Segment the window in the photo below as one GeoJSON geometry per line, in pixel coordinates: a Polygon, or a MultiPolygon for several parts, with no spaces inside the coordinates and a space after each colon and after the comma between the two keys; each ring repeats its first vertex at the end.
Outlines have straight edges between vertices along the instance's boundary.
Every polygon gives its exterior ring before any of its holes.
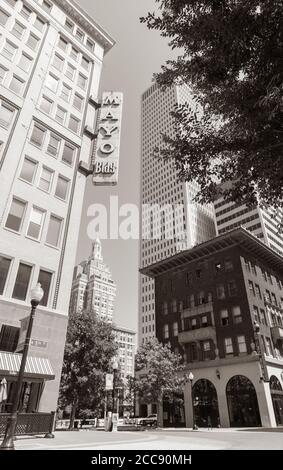
{"type": "Polygon", "coordinates": [[[191,328],[192,330],[197,329],[197,322],[196,318],[193,318],[191,321],[191,328]]]}
{"type": "Polygon", "coordinates": [[[2,50],[2,55],[9,60],[12,61],[16,53],[18,48],[10,42],[6,41],[4,46],[2,50]]]}
{"type": "Polygon", "coordinates": [[[49,114],[51,113],[53,104],[53,101],[48,98],[44,96],[41,99],[40,105],[40,109],[46,113],[49,114]]]}
{"type": "Polygon", "coordinates": [[[21,56],[21,57],[18,64],[19,67],[26,72],[29,72],[30,69],[32,64],[32,58],[23,53],[21,56]]]}
{"type": "Polygon", "coordinates": [[[89,66],[90,64],[89,60],[84,57],[82,57],[81,66],[87,71],[89,70],[89,66]]]}
{"type": "Polygon", "coordinates": [[[46,82],[46,86],[55,93],[57,92],[59,80],[55,77],[53,75],[49,74],[47,77],[46,82]]]}
{"type": "Polygon", "coordinates": [[[50,12],[51,8],[52,8],[52,4],[51,4],[45,0],[42,2],[42,8],[47,11],[50,12]]]}
{"type": "Polygon", "coordinates": [[[62,108],[59,106],[58,106],[56,111],[55,118],[59,123],[63,124],[65,123],[66,115],[67,111],[62,108]]]}
{"type": "Polygon", "coordinates": [[[28,47],[34,51],[36,51],[38,47],[39,42],[39,38],[37,37],[32,33],[30,33],[29,37],[26,44],[27,44],[28,47]]]}
{"type": "Polygon", "coordinates": [[[69,129],[70,129],[75,132],[78,133],[79,129],[80,121],[72,115],[71,115],[69,119],[69,126],[68,124],[69,129]]]}
{"type": "Polygon", "coordinates": [[[39,188],[47,192],[49,192],[51,187],[54,172],[51,170],[43,166],[39,182],[39,188]]]}
{"type": "Polygon", "coordinates": [[[168,324],[164,324],[166,325],[163,325],[163,335],[164,339],[168,339],[169,337],[169,328],[168,324]]]}
{"type": "Polygon", "coordinates": [[[168,304],[165,300],[165,302],[163,302],[163,306],[162,311],[163,309],[163,314],[166,315],[168,314],[168,304]]]}
{"type": "Polygon", "coordinates": [[[239,353],[246,353],[247,351],[246,341],[245,336],[240,335],[242,336],[237,336],[238,349],[239,353]]]}
{"type": "Polygon", "coordinates": [[[86,43],[86,47],[91,51],[95,50],[94,49],[94,43],[88,39],[87,39],[86,43]]]}
{"type": "Polygon", "coordinates": [[[61,50],[66,51],[68,45],[67,41],[60,36],[58,44],[58,46],[61,50]]]}
{"type": "Polygon", "coordinates": [[[256,275],[257,275],[256,267],[254,263],[252,261],[251,263],[251,269],[253,274],[256,275]]]}
{"type": "Polygon", "coordinates": [[[37,16],[34,23],[34,27],[40,31],[41,32],[43,31],[45,24],[45,22],[41,19],[38,17],[37,16]]]}
{"type": "Polygon", "coordinates": [[[17,1],[18,0],[5,0],[7,4],[8,3],[9,4],[13,7],[14,7],[17,1]]]}
{"type": "Polygon", "coordinates": [[[70,101],[71,89],[71,88],[64,84],[62,84],[61,92],[60,96],[64,101],[68,102],[70,101]]]}
{"type": "Polygon", "coordinates": [[[79,95],[76,92],[74,96],[73,106],[76,108],[80,111],[82,110],[83,104],[84,99],[79,95]]]}
{"type": "Polygon", "coordinates": [[[65,75],[71,80],[75,79],[74,78],[75,72],[76,69],[70,64],[67,64],[67,69],[66,67],[65,75]]]}
{"type": "Polygon", "coordinates": [[[21,10],[20,13],[24,18],[28,21],[30,17],[32,12],[27,6],[23,5],[21,10]]]}
{"type": "Polygon", "coordinates": [[[263,279],[267,282],[267,275],[265,270],[261,268],[261,271],[263,279]]]}
{"type": "Polygon", "coordinates": [[[64,59],[58,55],[56,53],[53,59],[52,65],[57,69],[60,71],[62,71],[64,66],[64,59]]]}
{"type": "Polygon", "coordinates": [[[16,21],[12,30],[12,34],[18,38],[18,39],[22,39],[25,29],[26,30],[25,26],[22,25],[16,21]]]}
{"type": "Polygon", "coordinates": [[[261,323],[267,325],[266,317],[265,312],[263,309],[260,309],[260,317],[261,323]]]}
{"type": "Polygon", "coordinates": [[[61,229],[62,223],[62,219],[59,218],[53,215],[52,214],[50,218],[49,225],[46,240],[47,243],[55,247],[58,247],[60,238],[61,229]]]}
{"type": "Polygon", "coordinates": [[[232,338],[225,338],[224,344],[225,346],[225,350],[226,354],[233,354],[233,349],[232,338]]]}
{"type": "Polygon", "coordinates": [[[0,24],[4,26],[5,26],[7,21],[9,17],[9,15],[3,11],[1,9],[0,12],[0,24]]]}
{"type": "Polygon", "coordinates": [[[224,262],[224,267],[226,272],[229,272],[233,270],[233,264],[230,258],[227,258],[224,262]]]}
{"type": "Polygon", "coordinates": [[[220,262],[216,263],[215,264],[215,272],[217,273],[221,271],[221,267],[222,267],[220,262]]]}
{"type": "Polygon", "coordinates": [[[237,324],[242,322],[242,318],[240,306],[233,306],[232,308],[233,320],[234,324],[237,324]]]}
{"type": "Polygon", "coordinates": [[[21,95],[23,91],[24,81],[16,76],[14,74],[13,76],[10,83],[9,88],[11,90],[16,93],[16,94],[21,95]]]}
{"type": "Polygon", "coordinates": [[[70,54],[70,57],[77,61],[78,59],[78,55],[79,55],[78,51],[74,48],[72,47],[70,54]]]}
{"type": "Polygon", "coordinates": [[[23,263],[20,263],[19,266],[15,283],[13,291],[12,298],[25,301],[27,293],[29,285],[32,268],[32,267],[23,263]]]}
{"type": "Polygon", "coordinates": [[[250,263],[249,262],[245,257],[244,262],[246,271],[250,272],[250,263]]]}
{"type": "Polygon", "coordinates": [[[2,66],[0,64],[0,82],[1,84],[4,80],[7,72],[7,69],[6,69],[2,66]]]}
{"type": "Polygon", "coordinates": [[[63,161],[69,165],[73,165],[74,158],[75,152],[75,148],[70,145],[71,144],[65,143],[64,150],[63,148],[62,161],[63,161]]]}
{"type": "Polygon", "coordinates": [[[178,312],[177,311],[177,303],[176,299],[173,299],[171,306],[173,314],[174,313],[178,312]]]}
{"type": "Polygon", "coordinates": [[[85,77],[81,74],[78,75],[78,80],[77,85],[84,90],[86,89],[87,79],[86,77],[85,77]]]}
{"type": "Polygon", "coordinates": [[[0,113],[0,126],[7,128],[9,127],[12,122],[14,114],[14,109],[8,105],[3,103],[3,101],[1,102],[0,113]]]}
{"type": "Polygon", "coordinates": [[[275,294],[273,293],[271,293],[272,303],[277,306],[278,306],[277,300],[275,294]]]}
{"type": "Polygon", "coordinates": [[[40,305],[45,306],[47,306],[48,302],[49,294],[51,285],[52,277],[52,273],[49,272],[42,269],[41,268],[39,272],[38,283],[40,283],[42,288],[44,292],[44,295],[40,303],[40,305]]]}
{"type": "Polygon", "coordinates": [[[229,324],[229,320],[228,311],[227,309],[222,309],[220,312],[221,321],[221,325],[223,326],[227,326],[229,324]]]}
{"type": "Polygon", "coordinates": [[[31,211],[29,223],[27,231],[27,236],[31,237],[37,240],[40,238],[42,228],[44,219],[44,213],[45,212],[40,209],[36,208],[33,207],[31,211]]]}
{"type": "Polygon", "coordinates": [[[202,277],[202,270],[201,269],[197,269],[196,272],[196,278],[199,279],[202,277]]]}
{"type": "Polygon", "coordinates": [[[69,185],[69,180],[65,178],[62,176],[58,176],[57,184],[55,192],[55,196],[59,197],[61,199],[66,200],[67,198],[68,191],[69,185]]]}
{"type": "Polygon", "coordinates": [[[0,295],[3,295],[8,274],[11,262],[12,261],[8,258],[1,256],[0,257],[0,295]]]}
{"type": "Polygon", "coordinates": [[[270,303],[272,303],[271,300],[271,295],[269,291],[267,289],[265,295],[265,300],[270,303]]]}
{"type": "Polygon", "coordinates": [[[254,297],[255,296],[255,292],[253,282],[249,280],[248,283],[249,291],[251,295],[252,293],[254,297]]]}
{"type": "Polygon", "coordinates": [[[193,276],[192,272],[188,272],[187,275],[187,283],[188,285],[192,285],[193,281],[193,276]]]}
{"type": "Polygon", "coordinates": [[[211,357],[211,346],[210,341],[204,341],[202,344],[202,348],[203,360],[209,360],[211,357]]]}
{"type": "Polygon", "coordinates": [[[206,315],[204,316],[202,316],[201,319],[201,326],[203,327],[207,327],[208,325],[208,320],[206,315]]]}
{"type": "Polygon", "coordinates": [[[74,25],[70,20],[66,19],[65,24],[66,29],[70,32],[73,32],[74,28],[74,25]]]}
{"type": "Polygon", "coordinates": [[[79,29],[77,27],[76,31],[76,35],[75,33],[76,38],[83,42],[85,36],[83,32],[79,29]]]}
{"type": "Polygon", "coordinates": [[[56,136],[56,135],[51,133],[50,136],[49,142],[47,148],[47,152],[52,155],[52,156],[57,157],[60,149],[61,139],[56,136]]]}
{"type": "Polygon", "coordinates": [[[38,125],[36,124],[34,124],[34,125],[31,137],[30,139],[32,143],[40,147],[43,145],[44,138],[46,133],[46,130],[38,125]]]}
{"type": "Polygon", "coordinates": [[[257,306],[253,306],[253,313],[255,321],[257,322],[261,321],[259,319],[259,310],[257,306]]]}
{"type": "Polygon", "coordinates": [[[20,175],[20,178],[30,183],[33,183],[35,174],[36,173],[37,163],[29,158],[27,157],[25,157],[20,175]]]}
{"type": "Polygon", "coordinates": [[[197,296],[197,301],[198,305],[201,305],[205,303],[205,296],[204,291],[200,291],[197,296]]]}
{"type": "Polygon", "coordinates": [[[216,286],[217,298],[220,299],[225,299],[225,291],[224,286],[223,284],[219,284],[216,286]]]}
{"type": "Polygon", "coordinates": [[[266,342],[265,340],[266,344],[266,354],[269,356],[273,356],[273,352],[272,348],[271,339],[267,337],[265,338],[266,342]]]}
{"type": "Polygon", "coordinates": [[[255,290],[256,296],[260,299],[262,299],[262,297],[259,285],[255,284],[255,290]]]}
{"type": "Polygon", "coordinates": [[[13,230],[17,232],[19,232],[21,227],[24,215],[26,204],[26,203],[19,200],[15,198],[13,198],[8,216],[6,222],[5,227],[13,230]]]}
{"type": "Polygon", "coordinates": [[[236,296],[237,294],[237,285],[235,281],[233,280],[228,282],[228,292],[230,297],[236,296]]]}
{"type": "Polygon", "coordinates": [[[174,337],[178,336],[178,322],[174,322],[173,325],[173,336],[176,336],[174,337]]]}

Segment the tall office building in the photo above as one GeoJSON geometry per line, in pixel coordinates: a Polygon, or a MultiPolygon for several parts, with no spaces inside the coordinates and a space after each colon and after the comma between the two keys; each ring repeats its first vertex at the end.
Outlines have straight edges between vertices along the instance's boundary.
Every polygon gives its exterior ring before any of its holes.
{"type": "Polygon", "coordinates": [[[86,180],[84,168],[88,166],[92,149],[93,136],[91,130],[96,117],[96,105],[94,99],[97,95],[104,54],[114,45],[114,41],[99,25],[72,0],[1,0],[0,11],[0,145],[0,175],[1,187],[0,210],[0,374],[8,380],[8,398],[6,408],[8,412],[23,344],[24,334],[30,309],[30,289],[39,281],[44,289],[44,297],[37,310],[31,341],[30,356],[41,359],[29,362],[29,370],[24,378],[24,390],[21,409],[29,411],[47,411],[56,410],[68,315],[69,300],[86,180]]]}
{"type": "Polygon", "coordinates": [[[268,246],[283,256],[283,233],[279,231],[279,226],[282,221],[283,215],[283,209],[281,208],[275,210],[271,208],[262,208],[257,205],[250,207],[244,204],[238,204],[231,200],[220,197],[214,203],[217,232],[219,235],[232,230],[241,226],[252,232],[255,236],[259,238],[268,246]]]}
{"type": "MultiPolygon", "coordinates": [[[[142,234],[140,244],[140,266],[143,267],[171,256],[178,252],[194,246],[215,236],[215,227],[213,205],[203,206],[192,202],[198,188],[196,184],[179,182],[177,177],[177,173],[173,161],[161,161],[151,156],[154,148],[162,144],[162,132],[174,136],[173,119],[170,114],[176,104],[183,104],[187,102],[194,106],[189,87],[185,86],[175,86],[165,91],[161,91],[155,83],[142,94],[141,186],[141,218],[142,234]]],[[[141,274],[139,293],[139,342],[155,336],[155,315],[154,282],[141,274]]]]}
{"type": "Polygon", "coordinates": [[[84,309],[88,309],[89,311],[93,311],[97,318],[107,321],[112,322],[114,310],[114,302],[116,294],[116,285],[112,278],[112,275],[109,269],[103,261],[101,241],[97,239],[92,245],[92,249],[89,259],[80,263],[74,270],[74,276],[72,285],[70,305],[69,310],[72,315],[80,312],[84,309]]]}
{"type": "Polygon", "coordinates": [[[135,368],[135,354],[136,344],[135,340],[136,332],[127,328],[121,327],[114,324],[113,329],[116,342],[118,346],[117,358],[119,362],[119,366],[122,380],[124,380],[129,376],[134,376],[135,368]]]}

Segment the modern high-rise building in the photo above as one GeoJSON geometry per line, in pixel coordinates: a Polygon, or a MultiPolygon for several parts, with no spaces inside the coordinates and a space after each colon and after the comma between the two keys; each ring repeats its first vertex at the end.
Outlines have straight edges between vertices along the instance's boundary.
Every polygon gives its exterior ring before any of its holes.
{"type": "MultiPolygon", "coordinates": [[[[194,106],[189,86],[175,86],[165,91],[161,91],[157,84],[153,84],[142,94],[142,124],[141,151],[141,223],[142,231],[140,243],[140,266],[143,267],[171,256],[180,251],[194,246],[215,236],[215,227],[213,205],[203,206],[192,202],[198,188],[196,184],[179,182],[173,161],[161,161],[151,155],[155,147],[162,145],[162,132],[173,137],[174,133],[173,119],[170,114],[176,104],[182,105],[186,102],[194,106]]],[[[155,336],[154,282],[145,276],[141,275],[139,289],[139,342],[155,336]]]]}
{"type": "Polygon", "coordinates": [[[219,197],[214,203],[217,232],[219,235],[239,227],[241,226],[252,232],[256,236],[262,240],[265,244],[283,256],[283,233],[279,229],[283,216],[283,209],[263,208],[257,205],[250,207],[244,204],[239,204],[228,198],[219,197]]]}
{"type": "Polygon", "coordinates": [[[81,262],[74,270],[74,276],[72,286],[70,304],[69,310],[72,315],[80,312],[84,309],[91,311],[100,319],[105,321],[112,322],[114,310],[114,303],[116,295],[116,285],[112,278],[110,270],[103,261],[101,241],[97,239],[92,245],[91,253],[88,260],[81,262]]]}
{"type": "Polygon", "coordinates": [[[86,179],[85,169],[89,163],[92,152],[93,138],[92,130],[96,117],[96,101],[103,58],[114,44],[110,36],[85,12],[73,0],[0,0],[0,180],[1,184],[0,217],[0,375],[8,380],[8,401],[1,411],[8,411],[19,365],[23,336],[30,309],[30,289],[39,281],[44,289],[44,297],[36,312],[29,355],[39,359],[30,362],[24,380],[21,409],[25,411],[50,411],[56,409],[68,316],[69,303],[86,179]]]}

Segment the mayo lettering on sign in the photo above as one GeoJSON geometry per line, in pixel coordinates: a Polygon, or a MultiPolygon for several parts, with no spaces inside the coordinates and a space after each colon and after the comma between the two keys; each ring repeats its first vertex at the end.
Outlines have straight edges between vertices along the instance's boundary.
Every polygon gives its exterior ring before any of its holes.
{"type": "Polygon", "coordinates": [[[96,185],[116,185],[118,181],[119,161],[121,127],[123,95],[121,92],[104,92],[102,96],[102,100],[97,129],[98,132],[93,162],[94,169],[93,174],[93,183],[96,185]]]}

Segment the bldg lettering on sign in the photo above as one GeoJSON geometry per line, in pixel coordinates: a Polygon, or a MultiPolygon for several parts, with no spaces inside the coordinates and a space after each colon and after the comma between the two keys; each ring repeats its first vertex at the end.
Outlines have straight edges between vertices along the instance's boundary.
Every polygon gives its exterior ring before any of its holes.
{"type": "Polygon", "coordinates": [[[121,92],[103,92],[101,106],[97,129],[97,137],[93,161],[93,181],[94,185],[116,185],[118,181],[119,161],[120,146],[121,126],[123,95],[121,92]]]}

